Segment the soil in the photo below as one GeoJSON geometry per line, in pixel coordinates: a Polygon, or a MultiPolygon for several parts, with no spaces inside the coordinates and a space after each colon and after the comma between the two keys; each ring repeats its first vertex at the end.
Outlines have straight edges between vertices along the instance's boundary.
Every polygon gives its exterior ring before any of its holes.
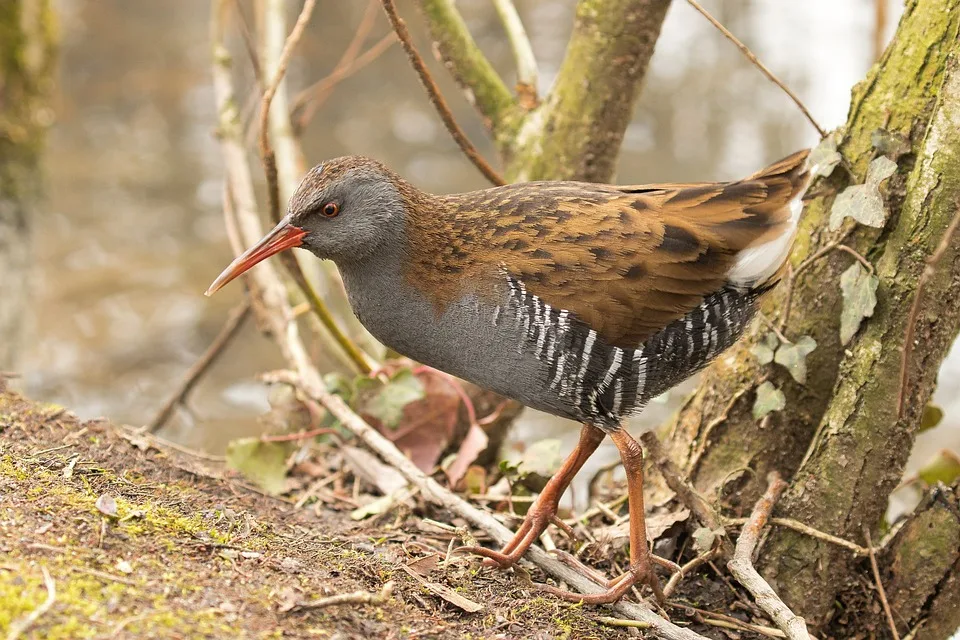
{"type": "MultiPolygon", "coordinates": [[[[375,489],[345,470],[342,444],[302,447],[310,455],[298,461],[280,497],[268,495],[225,467],[222,459],[182,449],[131,428],[102,421],[80,421],[64,408],[36,403],[0,388],[0,634],[10,638],[256,638],[539,639],[546,640],[645,637],[646,631],[609,625],[610,608],[575,605],[542,593],[535,584],[546,579],[533,565],[506,571],[485,569],[471,555],[447,555],[448,550],[477,534],[448,514],[413,496],[362,520],[351,519],[351,511],[374,500],[375,489]],[[317,600],[345,596],[347,603],[318,606],[317,600]]],[[[749,623],[769,625],[749,599],[712,565],[686,577],[666,608],[672,621],[712,639],[764,637],[749,630],[749,623]]],[[[602,525],[602,520],[580,531],[593,541],[579,549],[585,562],[611,575],[625,567],[624,533],[602,525]]],[[[648,529],[660,521],[657,550],[683,563],[693,555],[686,516],[677,519],[675,507],[655,507],[648,515],[648,529]]],[[[559,547],[574,551],[573,543],[555,536],[559,547]]],[[[610,486],[615,497],[624,487],[610,486]]]]}

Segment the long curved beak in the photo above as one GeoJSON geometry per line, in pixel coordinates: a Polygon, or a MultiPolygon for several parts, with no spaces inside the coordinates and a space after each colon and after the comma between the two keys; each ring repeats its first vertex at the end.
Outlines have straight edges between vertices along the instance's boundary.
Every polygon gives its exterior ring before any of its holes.
{"type": "Polygon", "coordinates": [[[218,276],[205,292],[205,296],[211,296],[227,284],[260,262],[284,250],[302,245],[302,239],[307,233],[304,229],[290,224],[285,218],[276,227],[264,236],[261,240],[238,257],[218,276]]]}

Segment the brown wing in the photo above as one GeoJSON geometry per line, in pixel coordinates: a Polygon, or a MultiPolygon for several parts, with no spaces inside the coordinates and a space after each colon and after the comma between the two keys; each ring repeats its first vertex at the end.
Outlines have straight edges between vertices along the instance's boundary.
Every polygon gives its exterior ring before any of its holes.
{"type": "Polygon", "coordinates": [[[456,238],[432,259],[445,265],[447,275],[462,274],[458,281],[488,278],[490,265],[502,266],[525,283],[528,290],[554,307],[570,310],[612,345],[632,348],[699,305],[703,297],[722,288],[739,252],[789,231],[789,203],[805,185],[804,150],[738,182],[614,187],[584,183],[530,183],[477,192],[470,198],[460,197],[455,218],[456,238]]]}

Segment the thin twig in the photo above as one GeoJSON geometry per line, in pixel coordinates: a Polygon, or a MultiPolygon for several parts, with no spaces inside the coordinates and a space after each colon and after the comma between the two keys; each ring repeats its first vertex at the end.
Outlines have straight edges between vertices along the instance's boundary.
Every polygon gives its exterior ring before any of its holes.
{"type": "Polygon", "coordinates": [[[878,566],[873,548],[870,532],[868,527],[864,527],[863,530],[866,543],[869,550],[869,558],[876,587],[886,619],[894,640],[900,640],[900,636],[896,626],[880,575],[878,566]]]}
{"type": "Polygon", "coordinates": [[[147,427],[148,432],[155,433],[166,423],[177,407],[183,404],[194,387],[239,332],[250,312],[250,306],[249,299],[245,297],[243,301],[230,312],[224,325],[213,341],[185,374],[177,388],[171,395],[147,427]]]}
{"type": "Polygon", "coordinates": [[[531,109],[536,107],[538,102],[537,93],[538,71],[537,62],[531,44],[524,27],[522,21],[512,0],[494,0],[494,4],[510,43],[517,66],[517,91],[521,99],[521,104],[524,108],[531,109]]]}
{"type": "MultiPolygon", "coordinates": [[[[270,215],[273,222],[279,222],[281,216],[280,209],[280,193],[276,158],[270,142],[269,117],[272,100],[282,81],[294,50],[302,36],[316,4],[316,0],[306,0],[294,26],[284,44],[282,52],[276,62],[276,69],[264,69],[265,74],[272,76],[261,101],[260,120],[259,148],[266,178],[270,215]]],[[[367,358],[342,330],[325,304],[307,280],[295,257],[289,253],[283,253],[281,259],[291,276],[311,305],[318,318],[337,344],[347,355],[354,366],[363,374],[369,373],[371,366],[367,358]]]]}
{"type": "Polygon", "coordinates": [[[46,613],[50,610],[56,600],[56,585],[50,574],[45,566],[41,566],[41,571],[43,575],[43,580],[47,593],[46,599],[38,606],[23,618],[13,621],[10,625],[7,636],[7,640],[15,640],[28,630],[46,613]]]}
{"type": "Polygon", "coordinates": [[[280,222],[280,213],[279,190],[277,186],[277,172],[276,161],[269,139],[269,117],[271,103],[285,75],[287,67],[309,21],[318,0],[305,0],[303,7],[292,30],[286,40],[281,53],[277,61],[275,70],[265,69],[264,73],[268,75],[272,73],[262,97],[259,121],[259,148],[270,188],[268,189],[269,209],[274,222],[280,222]]]}
{"type": "Polygon", "coordinates": [[[741,51],[767,78],[781,89],[792,100],[818,132],[821,138],[825,138],[828,134],[817,122],[797,95],[790,89],[768,69],[746,45],[742,42],[695,0],[687,0],[690,5],[700,13],[729,40],[738,47],[741,51]]]}
{"type": "Polygon", "coordinates": [[[616,627],[626,628],[647,629],[651,628],[651,624],[646,622],[609,617],[610,616],[601,616],[596,619],[597,621],[604,625],[616,627]]]}
{"type": "Polygon", "coordinates": [[[960,202],[957,211],[944,233],[940,242],[934,252],[927,260],[915,291],[914,298],[906,323],[906,328],[901,358],[900,379],[900,385],[898,397],[898,419],[903,419],[906,406],[905,399],[908,382],[908,365],[912,356],[916,326],[919,318],[920,303],[926,286],[935,273],[937,266],[949,247],[954,234],[960,222],[960,202]]]}
{"type": "Polygon", "coordinates": [[[757,603],[790,640],[810,640],[805,621],[790,610],[757,571],[753,564],[752,556],[764,527],[777,500],[787,485],[775,471],[768,475],[769,486],[763,497],[757,502],[749,519],[738,538],[733,559],[727,563],[728,568],[734,576],[753,596],[757,603]]]}
{"type": "Polygon", "coordinates": [[[680,581],[700,566],[713,560],[721,554],[721,550],[718,546],[694,558],[685,564],[681,566],[680,570],[672,575],[663,589],[663,594],[665,598],[669,598],[674,592],[679,585],[680,581]]]}
{"type": "Polygon", "coordinates": [[[873,43],[873,61],[877,62],[880,58],[884,48],[887,19],[887,6],[888,0],[874,0],[874,18],[873,43]]]}
{"type": "Polygon", "coordinates": [[[727,615],[699,608],[683,602],[675,606],[697,613],[701,616],[710,616],[711,619],[704,618],[703,622],[714,626],[752,631],[769,637],[786,638],[786,634],[781,630],[769,627],[748,623],[727,615]]]}
{"type": "MultiPolygon", "coordinates": [[[[770,518],[768,522],[772,525],[784,527],[847,549],[860,556],[867,556],[870,552],[870,550],[855,543],[818,530],[794,519],[784,518],[770,518]]],[[[744,525],[748,523],[749,518],[724,519],[724,524],[728,526],[744,525]]]]}
{"type": "Polygon", "coordinates": [[[319,609],[346,604],[353,605],[382,605],[390,599],[395,585],[393,581],[387,581],[378,594],[365,591],[356,591],[351,593],[335,595],[314,600],[295,604],[288,609],[284,609],[282,613],[319,609]]]}
{"type": "Polygon", "coordinates": [[[437,111],[446,128],[464,153],[488,180],[495,185],[501,185],[506,184],[502,177],[490,166],[471,142],[457,122],[425,64],[423,59],[415,47],[405,23],[398,15],[394,0],[382,0],[383,7],[395,31],[431,102],[437,111]]]}
{"type": "Polygon", "coordinates": [[[293,114],[298,114],[294,118],[294,128],[296,132],[301,132],[305,129],[327,97],[337,84],[358,72],[373,62],[392,45],[398,42],[396,33],[391,31],[363,53],[342,66],[337,65],[331,73],[300,92],[294,99],[291,110],[293,114]]]}

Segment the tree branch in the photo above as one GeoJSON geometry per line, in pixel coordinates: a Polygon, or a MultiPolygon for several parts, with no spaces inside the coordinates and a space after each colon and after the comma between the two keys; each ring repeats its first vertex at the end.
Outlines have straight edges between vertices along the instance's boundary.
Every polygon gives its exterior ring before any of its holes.
{"type": "Polygon", "coordinates": [[[428,24],[429,30],[441,62],[451,73],[458,84],[465,92],[467,100],[476,107],[491,130],[496,134],[509,119],[508,114],[516,109],[516,104],[510,90],[479,48],[470,33],[453,0],[419,0],[419,7],[428,24]]]}
{"type": "Polygon", "coordinates": [[[572,179],[607,182],[612,179],[625,129],[631,118],[670,0],[582,0],[578,4],[574,29],[554,87],[541,106],[524,119],[513,146],[507,152],[508,161],[507,176],[510,181],[549,179],[572,179]]]}
{"type": "Polygon", "coordinates": [[[463,152],[488,180],[495,185],[505,185],[503,178],[490,166],[471,142],[457,122],[419,53],[414,46],[405,22],[398,16],[394,0],[382,0],[384,10],[395,30],[407,55],[431,101],[449,132],[463,152]]]}
{"type": "Polygon", "coordinates": [[[510,43],[516,63],[518,80],[517,89],[523,107],[527,109],[534,108],[537,104],[537,93],[538,71],[537,63],[531,44],[519,15],[512,0],[494,0],[494,4],[510,43]]]}

